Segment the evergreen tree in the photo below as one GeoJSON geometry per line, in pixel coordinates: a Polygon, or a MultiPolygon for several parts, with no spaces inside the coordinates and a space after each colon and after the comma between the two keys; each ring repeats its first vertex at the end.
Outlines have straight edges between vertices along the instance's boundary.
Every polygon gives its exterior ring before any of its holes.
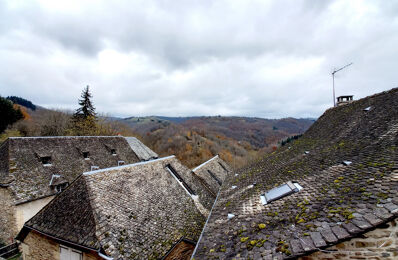
{"type": "Polygon", "coordinates": [[[14,109],[12,102],[2,97],[0,97],[0,133],[1,133],[10,125],[14,123],[23,118],[23,115],[20,109],[14,109]]]}
{"type": "Polygon", "coordinates": [[[82,136],[93,135],[97,135],[97,120],[96,115],[95,108],[91,100],[92,96],[89,90],[89,86],[85,86],[87,87],[82,91],[81,98],[78,103],[80,106],[76,111],[73,116],[72,125],[72,129],[69,130],[69,134],[74,135],[82,136]]]}
{"type": "Polygon", "coordinates": [[[85,89],[82,91],[81,98],[78,103],[81,107],[78,108],[73,116],[86,119],[90,117],[96,117],[96,114],[94,105],[93,105],[91,100],[92,96],[89,90],[89,86],[87,85],[85,89]]]}

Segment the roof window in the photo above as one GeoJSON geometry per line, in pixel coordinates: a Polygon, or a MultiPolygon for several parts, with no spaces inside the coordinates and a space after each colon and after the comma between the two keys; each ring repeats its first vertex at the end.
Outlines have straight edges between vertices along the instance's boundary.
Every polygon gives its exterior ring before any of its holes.
{"type": "Polygon", "coordinates": [[[43,166],[51,166],[51,156],[43,156],[45,157],[40,157],[40,161],[42,162],[43,166]]]}
{"type": "Polygon", "coordinates": [[[216,181],[221,187],[222,183],[217,177],[214,173],[209,170],[207,170],[208,172],[215,181],[216,179],[216,181]]]}
{"type": "Polygon", "coordinates": [[[195,193],[186,183],[177,172],[169,163],[167,166],[166,164],[166,168],[170,173],[178,182],[190,196],[194,196],[196,195],[195,193]]]}
{"type": "Polygon", "coordinates": [[[83,152],[83,156],[85,160],[89,160],[90,159],[89,156],[89,152],[83,152]]]}
{"type": "Polygon", "coordinates": [[[266,192],[262,195],[260,197],[262,204],[264,205],[281,198],[297,192],[303,189],[298,183],[294,183],[290,181],[282,185],[272,189],[266,192]]]}

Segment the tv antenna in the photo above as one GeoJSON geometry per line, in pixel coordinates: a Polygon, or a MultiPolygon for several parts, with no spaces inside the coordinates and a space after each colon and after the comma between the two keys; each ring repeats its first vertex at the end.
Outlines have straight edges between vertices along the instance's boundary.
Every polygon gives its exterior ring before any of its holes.
{"type": "Polygon", "coordinates": [[[333,97],[334,107],[336,106],[335,91],[335,82],[334,78],[335,74],[336,73],[344,69],[353,64],[352,62],[338,69],[336,69],[332,72],[333,82],[333,97]]]}

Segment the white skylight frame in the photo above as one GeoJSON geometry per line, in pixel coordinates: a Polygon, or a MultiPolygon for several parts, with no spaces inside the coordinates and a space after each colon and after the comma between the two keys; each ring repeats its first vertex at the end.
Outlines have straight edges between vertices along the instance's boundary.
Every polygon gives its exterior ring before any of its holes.
{"type": "Polygon", "coordinates": [[[280,199],[284,197],[292,194],[298,192],[303,189],[303,187],[297,183],[294,183],[290,181],[288,181],[288,182],[265,192],[264,194],[260,195],[260,199],[263,205],[269,204],[273,201],[280,199]]]}

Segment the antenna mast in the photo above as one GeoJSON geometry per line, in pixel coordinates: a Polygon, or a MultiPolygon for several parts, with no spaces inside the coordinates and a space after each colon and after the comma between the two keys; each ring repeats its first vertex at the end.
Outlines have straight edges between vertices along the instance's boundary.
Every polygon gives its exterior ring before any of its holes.
{"type": "Polygon", "coordinates": [[[352,62],[338,69],[336,69],[332,72],[333,84],[333,97],[334,107],[336,106],[335,93],[335,82],[334,77],[335,73],[336,73],[344,69],[353,64],[352,62]]]}

